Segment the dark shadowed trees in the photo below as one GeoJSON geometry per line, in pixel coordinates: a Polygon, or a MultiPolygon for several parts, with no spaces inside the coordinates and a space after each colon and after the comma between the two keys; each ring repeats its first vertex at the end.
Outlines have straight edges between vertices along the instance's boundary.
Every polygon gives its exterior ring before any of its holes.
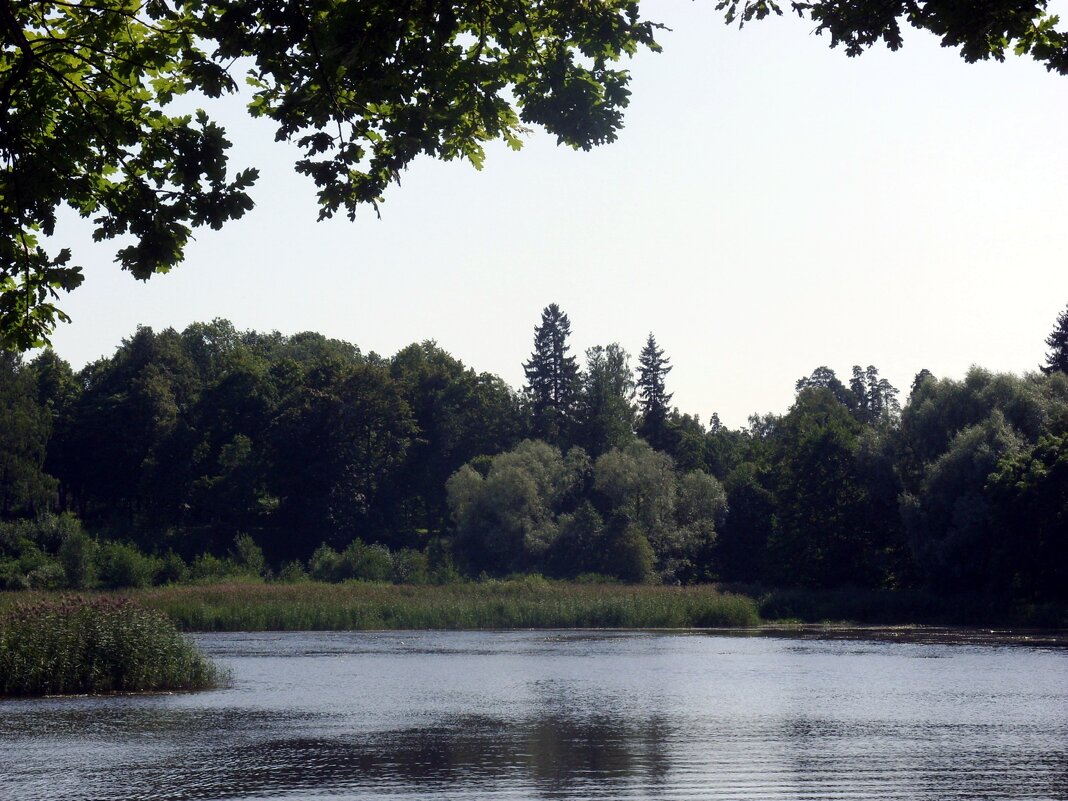
{"type": "Polygon", "coordinates": [[[21,358],[16,354],[0,352],[0,518],[18,515],[28,515],[47,511],[57,482],[42,471],[52,427],[50,410],[38,401],[38,388],[31,370],[22,364],[21,358]]]}
{"type": "Polygon", "coordinates": [[[441,530],[447,521],[445,482],[460,466],[482,454],[490,455],[510,448],[518,442],[523,425],[517,396],[502,380],[489,374],[476,374],[430,340],[402,348],[390,361],[390,375],[398,384],[412,413],[417,432],[408,449],[393,492],[389,514],[390,526],[398,537],[418,529],[441,530]]]}
{"type": "Polygon", "coordinates": [[[998,589],[1033,600],[1068,600],[1068,434],[1043,436],[1031,450],[1003,458],[989,478],[987,487],[992,500],[994,525],[999,534],[1000,543],[992,566],[998,589]]]}

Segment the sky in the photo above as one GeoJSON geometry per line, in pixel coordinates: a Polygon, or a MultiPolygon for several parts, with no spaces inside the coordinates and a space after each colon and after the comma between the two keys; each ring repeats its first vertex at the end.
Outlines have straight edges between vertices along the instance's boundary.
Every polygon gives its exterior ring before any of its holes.
{"type": "Polygon", "coordinates": [[[914,375],[924,367],[940,377],[961,378],[972,364],[1021,374],[1043,363],[1046,337],[1068,302],[1068,80],[1025,58],[970,65],[927,33],[912,33],[896,54],[881,47],[851,59],[794,16],[728,28],[713,3],[660,0],[642,5],[648,18],[665,23],[660,54],[643,53],[630,61],[632,98],[618,142],[585,153],[556,145],[554,137],[535,130],[518,153],[493,144],[481,172],[466,163],[419,159],[388,192],[381,211],[318,223],[313,185],[291,169],[295,151],[274,141],[270,123],[245,118],[238,98],[207,109],[229,129],[234,167],[257,166],[254,211],[220,231],[200,230],[181,267],[141,283],[114,265],[115,243],[92,244],[86,222],[64,215],[59,236],[85,267],[86,282],[58,304],[74,319],[53,334],[54,348],[77,368],[111,352],[140,325],[181,328],[193,322],[227,317],[240,329],[320,332],[387,356],[414,341],[430,339],[475,370],[493,372],[519,389],[542,308],[557,302],[570,317],[572,353],[617,341],[636,358],[650,331],[673,364],[667,383],[679,410],[739,427],[751,413],[785,412],[793,401],[795,380],[826,364],[847,381],[853,364],[873,365],[907,396],[914,375]]]}

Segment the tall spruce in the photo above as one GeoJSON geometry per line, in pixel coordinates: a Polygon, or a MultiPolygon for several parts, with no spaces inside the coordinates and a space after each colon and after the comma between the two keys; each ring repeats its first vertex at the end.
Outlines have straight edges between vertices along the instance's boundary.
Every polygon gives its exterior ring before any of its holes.
{"type": "Polygon", "coordinates": [[[633,439],[635,418],[634,404],[635,386],[629,355],[617,342],[606,346],[596,346],[586,350],[586,369],[581,379],[582,391],[578,406],[579,442],[591,456],[596,457],[614,447],[623,447],[633,439]]]}
{"type": "Polygon", "coordinates": [[[1058,315],[1055,327],[1045,341],[1050,350],[1046,357],[1047,361],[1046,365],[1041,367],[1042,372],[1049,375],[1055,372],[1063,372],[1068,374],[1068,307],[1058,315]]]}
{"type": "Polygon", "coordinates": [[[524,366],[527,383],[526,392],[531,408],[531,422],[533,435],[563,447],[569,435],[579,389],[579,371],[575,357],[567,355],[570,348],[567,341],[571,331],[569,318],[554,302],[543,310],[540,324],[535,329],[534,352],[524,366]]]}
{"type": "Polygon", "coordinates": [[[658,347],[654,336],[651,332],[639,357],[639,375],[637,383],[641,421],[638,433],[656,449],[669,450],[670,438],[668,419],[672,394],[666,391],[665,378],[671,369],[670,360],[664,356],[664,350],[658,347]]]}
{"type": "Polygon", "coordinates": [[[853,378],[850,382],[850,403],[846,404],[859,422],[869,425],[886,424],[894,424],[900,416],[900,404],[897,400],[898,390],[886,379],[880,377],[877,368],[870,364],[865,371],[858,365],[853,365],[853,378]]]}

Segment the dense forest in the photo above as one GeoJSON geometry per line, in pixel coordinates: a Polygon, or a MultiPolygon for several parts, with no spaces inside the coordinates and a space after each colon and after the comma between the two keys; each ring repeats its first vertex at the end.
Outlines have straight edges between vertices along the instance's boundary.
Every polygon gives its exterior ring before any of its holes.
{"type": "Polygon", "coordinates": [[[118,586],[247,572],[293,578],[441,581],[532,572],[555,577],[686,583],[711,581],[802,587],[919,588],[1041,602],[1068,599],[1068,310],[1056,322],[1045,367],[1022,377],[972,368],[961,381],[918,372],[906,398],[872,367],[855,366],[844,380],[824,365],[797,381],[795,402],[783,415],[754,416],[737,431],[671,406],[670,361],[651,333],[635,364],[617,343],[588,349],[582,365],[569,349],[570,319],[554,304],[542,313],[519,393],[495,375],[474,372],[431,341],[411,345],[388,358],[310,332],[292,336],[239,330],[224,319],[156,332],[142,326],[109,357],[76,371],[50,349],[27,361],[9,352],[0,355],[0,588],[118,586]]]}

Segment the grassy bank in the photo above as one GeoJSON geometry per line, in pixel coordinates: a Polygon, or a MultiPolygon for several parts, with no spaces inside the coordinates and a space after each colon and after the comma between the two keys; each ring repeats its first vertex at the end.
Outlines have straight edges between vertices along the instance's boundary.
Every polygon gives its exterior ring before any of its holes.
{"type": "Polygon", "coordinates": [[[200,631],[251,630],[485,629],[490,628],[641,628],[744,627],[761,623],[754,599],[719,592],[709,587],[668,587],[573,584],[531,579],[414,587],[393,585],[352,583],[338,585],[310,583],[288,585],[235,583],[206,586],[178,586],[140,590],[135,596],[139,602],[168,614],[182,629],[200,631]]]}
{"type": "MultiPolygon", "coordinates": [[[[338,584],[304,582],[291,584],[244,580],[202,585],[175,585],[124,591],[123,597],[166,614],[185,631],[553,628],[672,628],[749,627],[787,622],[898,625],[915,624],[1068,628],[1068,607],[1002,604],[988,598],[945,598],[917,591],[763,589],[758,587],[731,587],[729,592],[709,585],[686,587],[569,583],[529,577],[507,580],[419,586],[353,582],[338,584]]],[[[49,593],[0,593],[0,610],[20,600],[55,598],[49,593]]]]}
{"type": "Polygon", "coordinates": [[[500,581],[414,586],[354,582],[335,584],[311,582],[295,584],[230,583],[202,586],[175,586],[132,591],[138,601],[167,613],[185,630],[340,630],[539,628],[671,628],[748,627],[785,622],[893,625],[1006,626],[1068,629],[1068,607],[1061,605],[1027,605],[979,596],[943,597],[923,591],[766,589],[737,587],[583,584],[526,577],[500,581]]]}
{"type": "Polygon", "coordinates": [[[215,686],[223,678],[210,661],[198,652],[161,611],[143,608],[124,598],[89,598],[69,596],[30,603],[17,603],[0,614],[0,696],[191,690],[215,686]]]}

